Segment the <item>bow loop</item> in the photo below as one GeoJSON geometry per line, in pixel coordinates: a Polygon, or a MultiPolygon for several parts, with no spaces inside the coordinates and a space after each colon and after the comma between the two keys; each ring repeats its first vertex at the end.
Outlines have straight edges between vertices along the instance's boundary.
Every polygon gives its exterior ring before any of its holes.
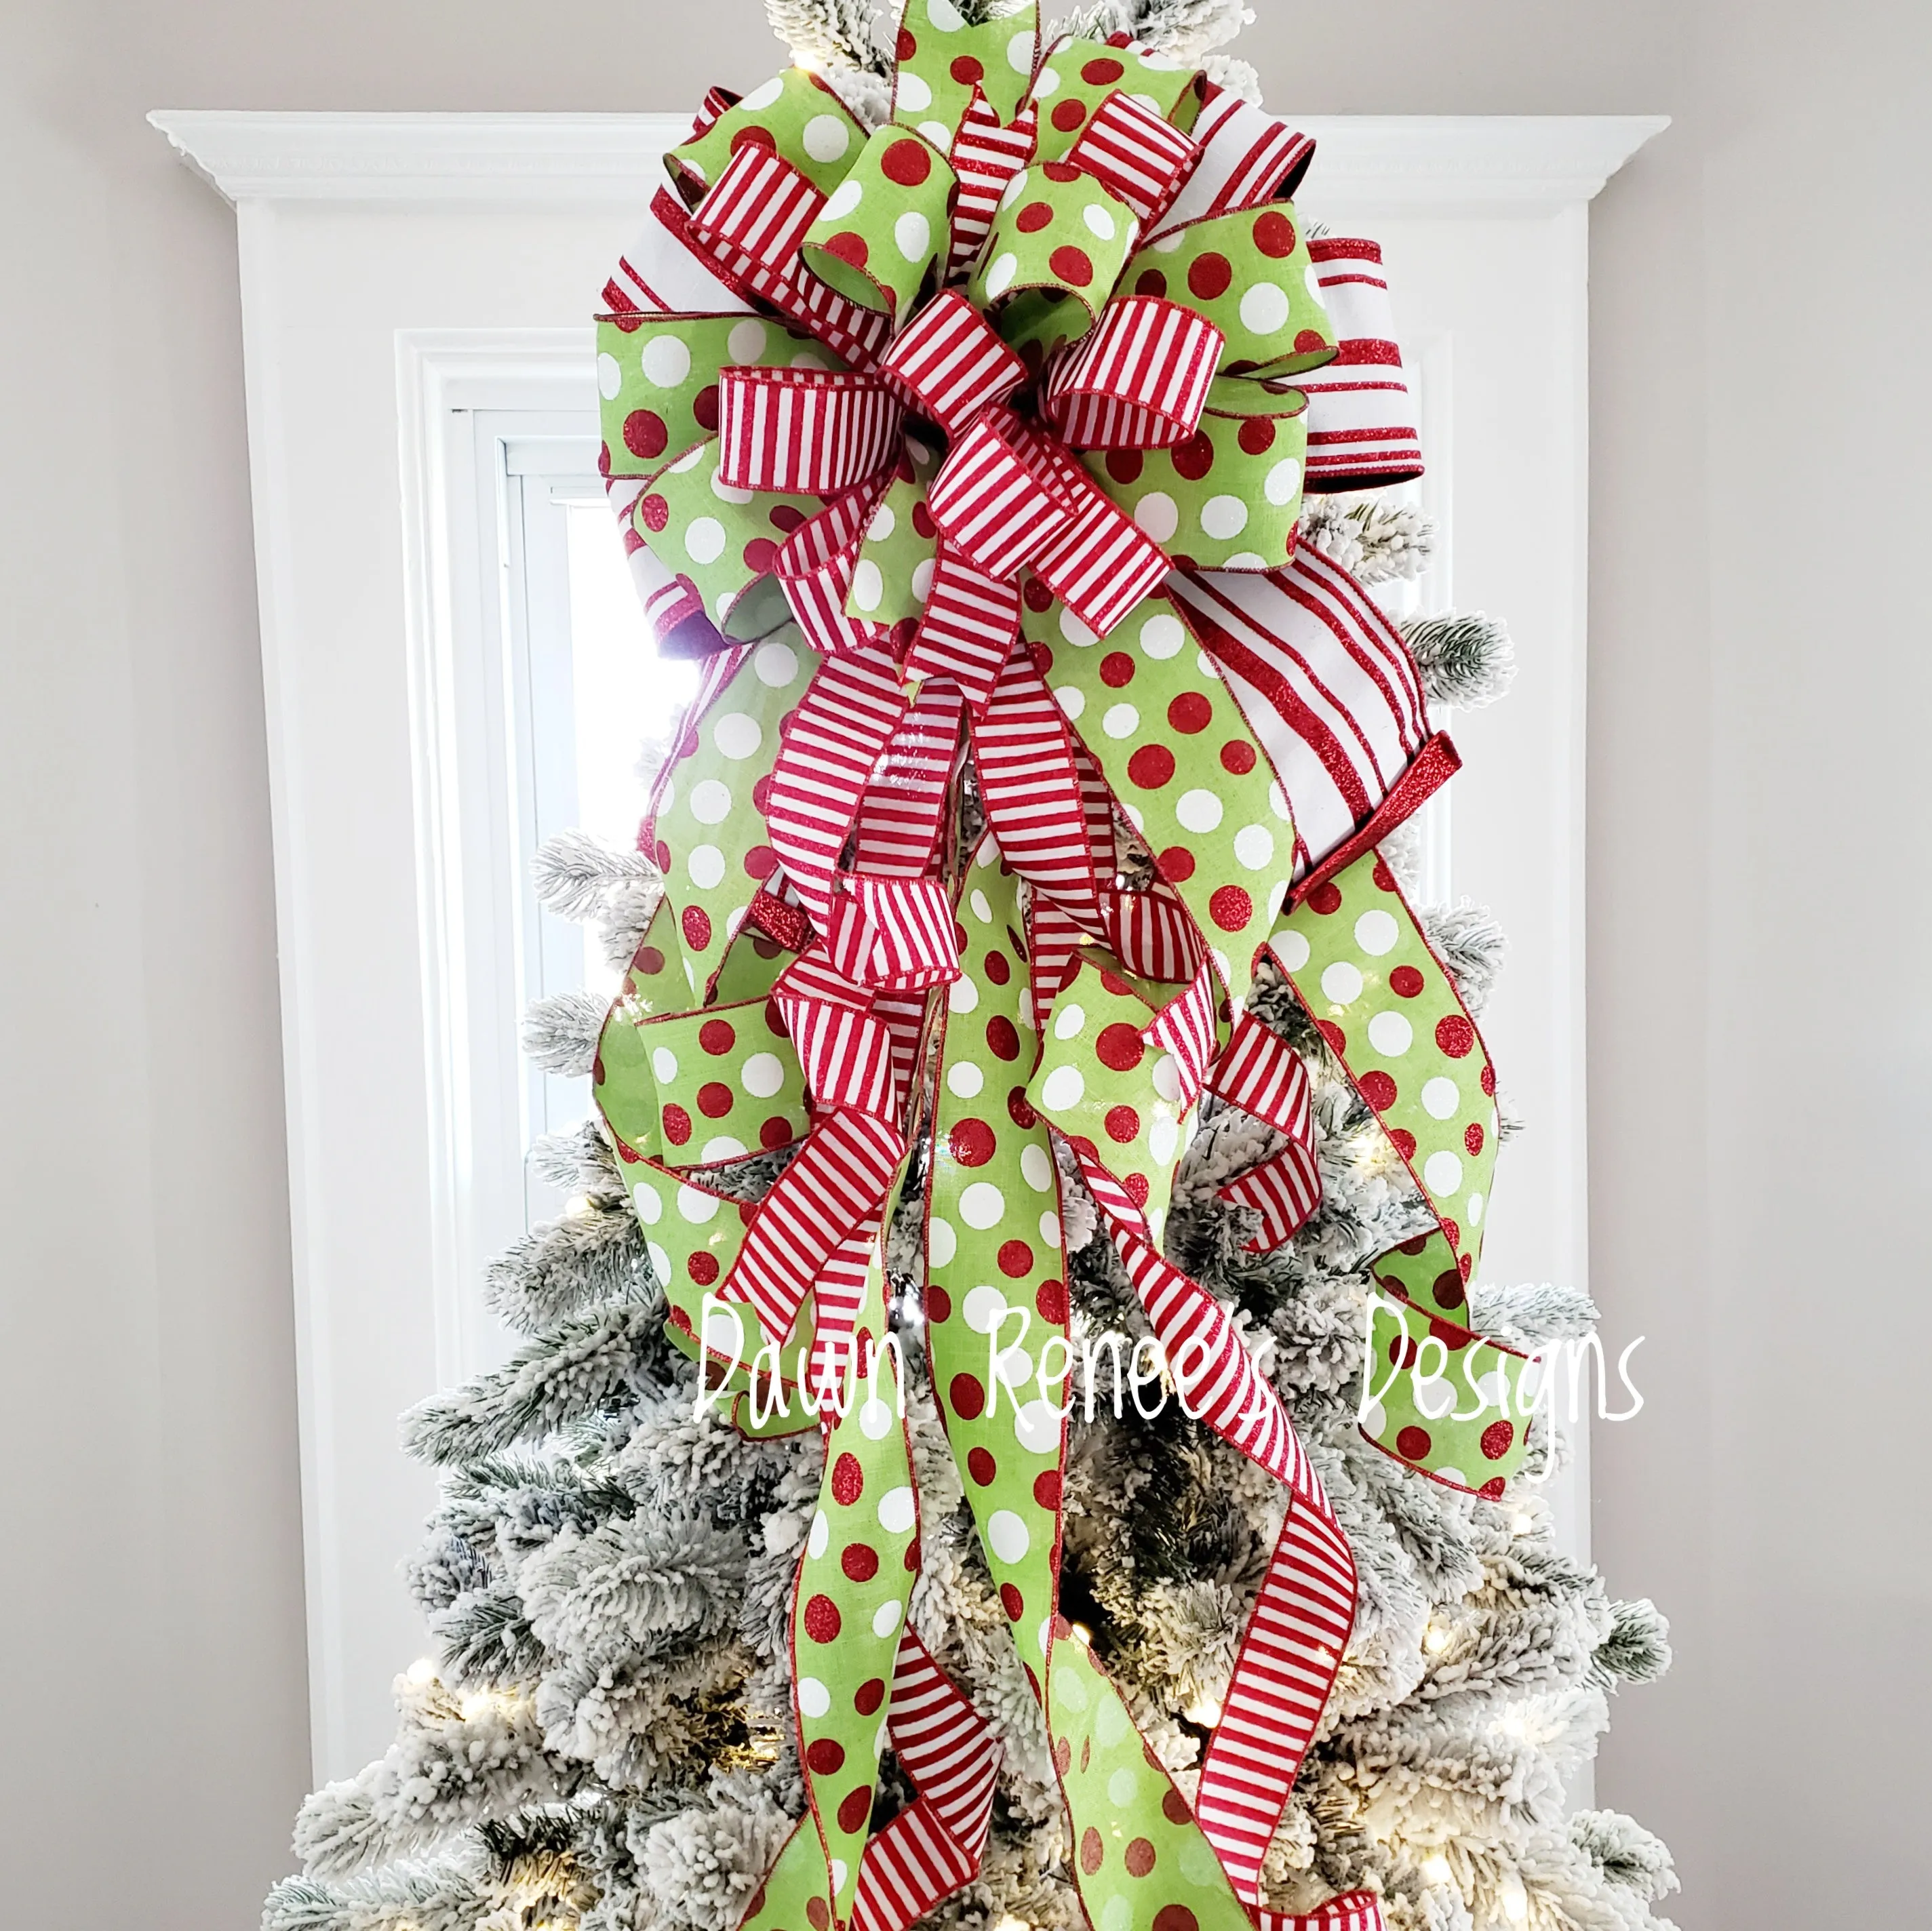
{"type": "Polygon", "coordinates": [[[937,283],[950,248],[951,213],[958,192],[957,177],[943,154],[926,136],[890,125],[875,130],[851,168],[820,205],[801,244],[804,264],[821,280],[862,307],[893,316],[908,314],[922,291],[937,283]]]}

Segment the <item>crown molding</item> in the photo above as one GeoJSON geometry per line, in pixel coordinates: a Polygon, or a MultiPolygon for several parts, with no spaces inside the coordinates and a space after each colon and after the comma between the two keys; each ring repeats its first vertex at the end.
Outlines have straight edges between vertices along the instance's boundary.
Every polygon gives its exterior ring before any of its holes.
{"type": "MultiPolygon", "coordinates": [[[[190,166],[233,204],[255,201],[610,202],[641,205],[660,179],[659,157],[683,136],[688,120],[675,114],[299,112],[159,109],[148,117],[190,166]]],[[[1316,116],[1299,123],[1321,143],[1317,170],[1308,199],[1314,208],[1395,212],[1453,206],[1536,212],[1588,201],[1630,155],[1669,124],[1665,116],[1316,116]]]]}

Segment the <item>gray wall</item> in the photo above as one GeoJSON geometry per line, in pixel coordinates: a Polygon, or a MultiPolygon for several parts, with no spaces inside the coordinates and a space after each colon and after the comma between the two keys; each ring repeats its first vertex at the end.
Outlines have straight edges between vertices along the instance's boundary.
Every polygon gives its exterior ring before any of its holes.
{"type": "MultiPolygon", "coordinates": [[[[1913,1369],[1928,1337],[1917,1225],[1925,1202],[1928,830],[1923,764],[1928,361],[1922,346],[1932,12],[1904,0],[1816,8],[1787,0],[1394,0],[1328,9],[1260,0],[1245,43],[1280,108],[1332,112],[1666,111],[1677,124],[1610,187],[1595,212],[1591,879],[1594,1282],[1620,1335],[1643,1332],[1644,1416],[1598,1438],[1597,1543],[1614,1588],[1669,1607],[1681,1657],[1670,1680],[1623,1697],[1599,1786],[1672,1840],[1696,1928],[1820,1922],[1850,1886],[1874,1922],[1918,1918],[1910,1801],[1923,1795],[1928,1570],[1913,1369]]],[[[533,5],[445,0],[6,0],[0,9],[4,670],[5,1279],[0,1306],[0,1652],[7,1660],[0,1820],[16,1910],[85,1931],[241,1931],[279,1871],[306,1764],[300,1564],[272,892],[231,216],[142,124],[153,106],[617,109],[685,106],[711,76],[745,82],[774,64],[754,0],[533,5]]]]}

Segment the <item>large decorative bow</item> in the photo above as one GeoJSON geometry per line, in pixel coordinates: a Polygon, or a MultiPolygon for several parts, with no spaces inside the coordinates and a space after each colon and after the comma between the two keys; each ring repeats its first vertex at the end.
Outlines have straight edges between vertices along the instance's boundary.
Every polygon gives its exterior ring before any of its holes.
{"type": "Polygon", "coordinates": [[[748,1431],[821,1429],[825,1481],[800,1567],[791,1639],[800,1760],[812,1808],[747,1911],[746,1931],[898,1931],[975,1876],[988,1833],[1000,1747],[905,1622],[919,1564],[918,1505],[879,1258],[880,1225],[916,1134],[928,1130],[926,1322],[934,1384],[994,1581],[1042,1714],[1072,1831],[1070,1868],[1096,1931],[1370,1930],[1378,1902],[1355,1894],[1291,1921],[1264,1906],[1261,1870],[1349,1635],[1355,1572],[1319,1480],[1231,1318],[1160,1246],[1174,1174],[1205,1093],[1275,1129],[1276,1150],[1222,1192],[1258,1213],[1258,1248],[1289,1239],[1319,1200],[1306,1068],[1244,1005],[1264,946],[1420,1188],[1434,1225],[1374,1264],[1400,1321],[1396,1366],[1435,1345],[1462,1375],[1415,1377],[1364,1424],[1376,1444],[1439,1481],[1494,1495],[1524,1451],[1509,1405],[1520,1360],[1461,1324],[1495,1149],[1494,1081],[1482,1043],[1375,847],[1455,768],[1397,634],[1345,571],[1294,546],[1300,494],[1419,473],[1372,244],[1307,242],[1289,201],[1313,144],[1124,36],[1040,47],[1034,10],[969,26],[945,0],[908,0],[889,124],[868,133],[818,76],[794,69],[741,100],[714,92],[608,292],[599,351],[608,471],[664,647],[706,657],[700,691],[644,830],[668,889],[603,1033],[596,1087],[681,1340],[748,1431]],[[1066,1165],[1076,1168],[1192,1414],[1283,1485],[1286,1520],[1191,1795],[1167,1771],[1058,1608],[1070,1312],[1060,1255],[1066,1165]],[[878,1758],[891,1747],[920,1796],[873,1833],[878,1758]],[[720,1183],[757,1149],[788,1156],[755,1206],[720,1183]],[[956,808],[969,755],[987,828],[963,848],[956,808]],[[1150,883],[1124,875],[1117,828],[1152,855],[1150,883]]]}

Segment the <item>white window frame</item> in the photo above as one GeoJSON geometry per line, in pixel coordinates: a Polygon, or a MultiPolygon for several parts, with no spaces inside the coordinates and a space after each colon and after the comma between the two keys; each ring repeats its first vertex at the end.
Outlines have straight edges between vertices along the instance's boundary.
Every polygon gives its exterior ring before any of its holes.
{"type": "MultiPolygon", "coordinates": [[[[163,112],[150,118],[236,208],[280,952],[315,1775],[343,1776],[385,1746],[393,1725],[387,1684],[424,1641],[398,1573],[434,1501],[434,1480],[397,1448],[396,1413],[498,1352],[476,1287],[484,1261],[523,1222],[522,1174],[505,1159],[525,1089],[505,1016],[514,1003],[515,923],[501,903],[508,821],[489,763],[505,732],[487,697],[505,647],[476,545],[476,411],[549,411],[580,421],[596,409],[588,317],[610,264],[638,226],[680,119],[667,115],[334,115],[163,112]]],[[[1436,883],[1492,904],[1512,939],[1509,969],[1485,1022],[1506,1087],[1532,1127],[1506,1153],[1484,1270],[1490,1279],[1587,1281],[1583,998],[1583,724],[1587,531],[1587,204],[1610,174],[1665,124],[1654,117],[1342,118],[1304,122],[1321,143],[1305,211],[1384,242],[1401,334],[1423,392],[1427,502],[1444,524],[1445,558],[1420,588],[1424,607],[1486,607],[1510,619],[1523,667],[1507,703],[1449,722],[1466,759],[1436,883]]],[[[1580,1476],[1570,1480],[1571,1546],[1586,1552],[1587,1522],[1580,1476]]]]}

